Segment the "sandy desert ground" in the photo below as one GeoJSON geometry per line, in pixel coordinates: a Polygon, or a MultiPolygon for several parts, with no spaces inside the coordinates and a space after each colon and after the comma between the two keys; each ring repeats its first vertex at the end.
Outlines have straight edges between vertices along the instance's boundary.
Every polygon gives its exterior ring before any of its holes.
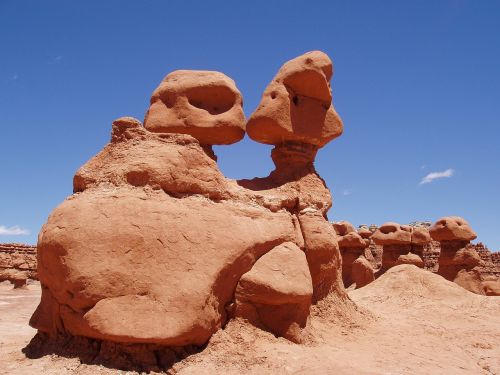
{"type": "MultiPolygon", "coordinates": [[[[305,344],[297,345],[259,330],[239,320],[232,321],[225,328],[214,335],[204,350],[175,364],[168,372],[174,374],[398,374],[500,374],[500,297],[486,297],[473,294],[439,276],[412,266],[399,266],[393,268],[372,284],[348,293],[358,306],[347,316],[343,306],[337,305],[332,301],[324,301],[314,308],[311,319],[310,338],[305,344]]],[[[10,285],[1,284],[0,292],[0,374],[124,374],[128,372],[96,365],[82,364],[78,359],[47,355],[37,359],[27,358],[22,350],[36,333],[28,325],[28,321],[39,300],[40,294],[39,285],[34,284],[25,289],[13,290],[10,285]]]]}

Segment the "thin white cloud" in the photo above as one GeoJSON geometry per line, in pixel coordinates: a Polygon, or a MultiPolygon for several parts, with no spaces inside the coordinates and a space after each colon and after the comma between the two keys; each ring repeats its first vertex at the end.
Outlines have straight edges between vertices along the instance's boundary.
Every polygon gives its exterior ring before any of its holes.
{"type": "Polygon", "coordinates": [[[17,73],[9,77],[9,80],[12,81],[16,81],[19,77],[17,73]]]}
{"type": "Polygon", "coordinates": [[[442,172],[433,172],[428,174],[424,177],[422,179],[420,182],[420,185],[430,183],[437,179],[445,178],[449,178],[453,176],[454,174],[454,170],[452,169],[448,169],[442,172]]]}
{"type": "Polygon", "coordinates": [[[13,236],[20,235],[28,235],[30,234],[28,230],[20,227],[16,225],[17,226],[8,227],[1,225],[0,226],[0,235],[9,235],[13,236]]]}
{"type": "Polygon", "coordinates": [[[344,189],[342,194],[345,196],[351,195],[352,193],[352,191],[348,189],[344,189]]]}

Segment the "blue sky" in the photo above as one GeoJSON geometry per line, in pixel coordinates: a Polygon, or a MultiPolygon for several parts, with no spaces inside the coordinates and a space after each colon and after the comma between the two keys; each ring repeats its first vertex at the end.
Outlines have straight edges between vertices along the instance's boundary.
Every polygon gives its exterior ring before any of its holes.
{"type": "MultiPolygon", "coordinates": [[[[166,74],[177,69],[219,70],[233,78],[244,96],[244,109],[247,116],[257,107],[263,90],[284,62],[309,50],[323,50],[333,58],[335,69],[332,85],[335,106],[344,121],[345,133],[318,152],[316,167],[334,195],[334,205],[329,214],[330,220],[348,220],[357,225],[392,221],[435,220],[442,216],[458,215],[468,219],[482,241],[493,250],[500,250],[500,1],[246,1],[43,1],[0,1],[0,242],[36,242],[37,233],[52,209],[71,193],[74,172],[108,142],[112,119],[129,114],[142,120],[152,91],[166,74]]],[[[220,168],[230,178],[245,178],[267,175],[272,168],[269,147],[246,139],[236,145],[216,147],[220,168]]]]}

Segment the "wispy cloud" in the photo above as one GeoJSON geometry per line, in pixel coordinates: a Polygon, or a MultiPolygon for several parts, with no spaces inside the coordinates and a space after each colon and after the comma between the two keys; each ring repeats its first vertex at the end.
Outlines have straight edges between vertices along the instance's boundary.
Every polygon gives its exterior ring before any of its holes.
{"type": "Polygon", "coordinates": [[[28,230],[20,227],[16,225],[17,226],[8,227],[1,225],[0,226],[0,235],[14,235],[12,236],[21,235],[28,235],[30,234],[28,230]]]}
{"type": "Polygon", "coordinates": [[[352,193],[352,191],[348,189],[344,189],[346,190],[343,190],[342,194],[345,196],[351,195],[352,193]]]}
{"type": "Polygon", "coordinates": [[[19,77],[17,73],[9,77],[9,81],[16,81],[19,77]]]}
{"type": "Polygon", "coordinates": [[[454,170],[452,169],[448,169],[442,172],[434,172],[427,174],[425,177],[424,176],[420,182],[420,185],[427,184],[432,182],[437,179],[445,178],[449,178],[453,176],[454,174],[454,170]]]}

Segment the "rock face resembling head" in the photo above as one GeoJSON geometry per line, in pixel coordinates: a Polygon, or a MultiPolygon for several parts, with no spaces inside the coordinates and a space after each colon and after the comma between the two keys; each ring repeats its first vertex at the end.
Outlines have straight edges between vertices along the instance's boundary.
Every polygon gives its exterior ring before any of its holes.
{"type": "Polygon", "coordinates": [[[387,222],[380,226],[375,232],[372,237],[375,243],[379,245],[407,245],[411,244],[411,239],[412,235],[410,226],[402,225],[392,222],[387,222]]]}
{"type": "Polygon", "coordinates": [[[233,80],[220,72],[206,71],[179,70],[171,73],[166,76],[152,94],[150,105],[143,124],[148,131],[159,133],[172,133],[189,134],[198,140],[201,144],[214,145],[232,144],[241,140],[244,136],[245,119],[242,107],[242,97],[233,80]]]}
{"type": "Polygon", "coordinates": [[[470,226],[468,222],[462,218],[457,216],[453,216],[449,217],[444,217],[439,219],[429,230],[431,236],[433,240],[440,241],[469,241],[474,240],[477,236],[470,226]]]}
{"type": "Polygon", "coordinates": [[[333,73],[333,63],[325,53],[318,51],[312,51],[289,61],[283,65],[275,77],[265,90],[259,106],[251,116],[247,124],[248,135],[255,141],[266,144],[278,145],[287,142],[298,142],[312,145],[320,148],[343,133],[343,124],[332,104],[332,97],[330,83],[333,73]]]}

